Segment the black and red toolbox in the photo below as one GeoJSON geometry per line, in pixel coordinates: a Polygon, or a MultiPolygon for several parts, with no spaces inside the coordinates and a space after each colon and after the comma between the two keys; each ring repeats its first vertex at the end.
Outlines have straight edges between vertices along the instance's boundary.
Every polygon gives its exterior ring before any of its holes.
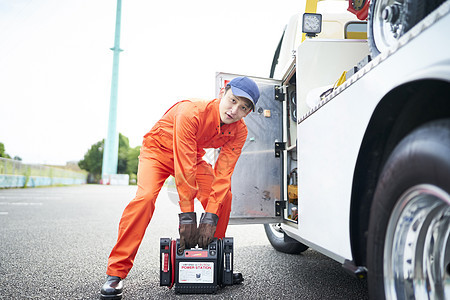
{"type": "Polygon", "coordinates": [[[219,287],[223,287],[229,285],[233,285],[233,238],[228,237],[221,239],[215,239],[209,244],[207,249],[198,248],[186,249],[179,252],[179,239],[160,238],[160,286],[174,287],[176,293],[185,294],[194,294],[215,293],[219,287]]]}

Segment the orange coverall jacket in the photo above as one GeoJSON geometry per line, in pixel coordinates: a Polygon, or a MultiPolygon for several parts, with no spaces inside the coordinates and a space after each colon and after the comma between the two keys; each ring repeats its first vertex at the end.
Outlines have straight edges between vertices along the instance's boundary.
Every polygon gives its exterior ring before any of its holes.
{"type": "Polygon", "coordinates": [[[231,176],[246,139],[248,131],[245,123],[242,119],[234,123],[221,125],[219,110],[219,98],[211,101],[193,101],[187,100],[179,102],[169,109],[165,114],[144,137],[144,146],[149,138],[159,143],[163,152],[168,154],[157,159],[165,161],[167,166],[173,162],[173,173],[179,197],[179,204],[182,212],[194,212],[194,202],[198,189],[196,182],[197,162],[201,160],[207,148],[221,148],[219,156],[214,167],[214,178],[211,191],[205,211],[216,214],[224,198],[231,188],[231,176]]]}

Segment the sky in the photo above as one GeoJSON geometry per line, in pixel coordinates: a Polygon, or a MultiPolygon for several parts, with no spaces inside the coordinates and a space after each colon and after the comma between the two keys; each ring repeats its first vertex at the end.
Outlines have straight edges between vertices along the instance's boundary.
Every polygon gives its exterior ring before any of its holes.
{"type": "MultiPolygon", "coordinates": [[[[11,157],[18,156],[26,163],[64,165],[68,162],[81,160],[92,145],[105,138],[107,133],[111,84],[114,37],[117,0],[0,0],[0,140],[11,157]]],[[[125,50],[120,54],[118,100],[117,130],[129,138],[131,147],[140,146],[143,137],[168,108],[178,101],[189,98],[213,99],[215,95],[215,72],[224,72],[268,78],[274,52],[284,29],[291,16],[304,10],[304,0],[239,0],[217,1],[213,0],[189,1],[122,0],[122,18],[120,48],[125,50]]]]}

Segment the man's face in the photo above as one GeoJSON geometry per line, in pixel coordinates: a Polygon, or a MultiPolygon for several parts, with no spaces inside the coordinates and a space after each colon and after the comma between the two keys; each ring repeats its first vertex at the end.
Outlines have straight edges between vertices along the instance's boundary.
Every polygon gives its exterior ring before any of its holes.
{"type": "Polygon", "coordinates": [[[225,94],[220,101],[219,108],[220,117],[222,123],[229,124],[236,122],[240,120],[244,117],[248,115],[252,109],[252,105],[251,101],[245,98],[234,96],[230,88],[225,94]]]}

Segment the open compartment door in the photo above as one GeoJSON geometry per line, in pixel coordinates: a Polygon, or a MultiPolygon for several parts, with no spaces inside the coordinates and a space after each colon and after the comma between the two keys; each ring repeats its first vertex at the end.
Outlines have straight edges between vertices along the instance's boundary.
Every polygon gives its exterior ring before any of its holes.
{"type": "MultiPolygon", "coordinates": [[[[231,190],[233,195],[230,219],[230,224],[273,223],[282,221],[282,206],[280,200],[283,200],[282,194],[283,164],[283,151],[275,154],[275,143],[282,142],[283,138],[282,126],[283,122],[282,103],[284,95],[278,93],[281,82],[280,80],[269,79],[247,76],[256,82],[260,90],[260,98],[255,108],[244,120],[248,129],[247,139],[232,176],[231,190]]],[[[221,90],[233,78],[241,75],[225,73],[216,73],[216,96],[221,90]]]]}

